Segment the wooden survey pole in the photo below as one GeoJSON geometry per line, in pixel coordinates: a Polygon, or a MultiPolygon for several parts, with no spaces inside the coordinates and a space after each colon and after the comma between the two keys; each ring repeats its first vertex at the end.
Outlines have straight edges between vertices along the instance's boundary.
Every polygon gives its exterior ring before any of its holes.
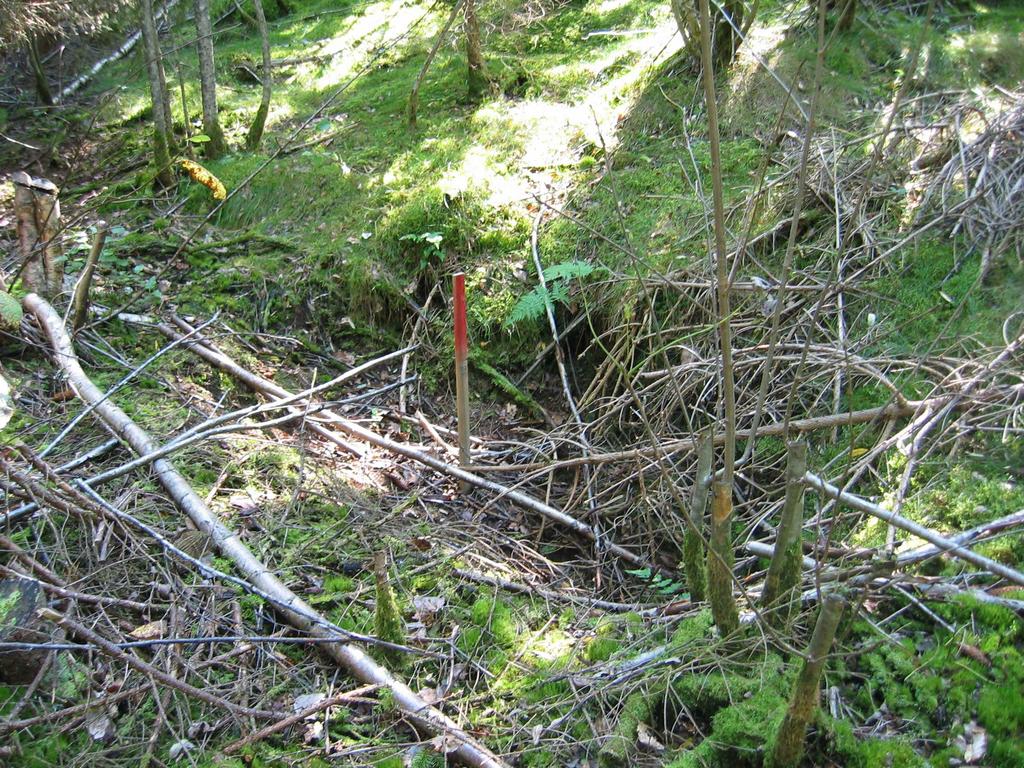
{"type": "MultiPolygon", "coordinates": [[[[459,464],[464,467],[471,464],[470,446],[468,365],[468,338],[466,312],[465,274],[460,272],[453,276],[454,329],[456,373],[456,389],[458,432],[459,464]]],[[[459,485],[465,491],[467,486],[464,482],[459,485]]]]}

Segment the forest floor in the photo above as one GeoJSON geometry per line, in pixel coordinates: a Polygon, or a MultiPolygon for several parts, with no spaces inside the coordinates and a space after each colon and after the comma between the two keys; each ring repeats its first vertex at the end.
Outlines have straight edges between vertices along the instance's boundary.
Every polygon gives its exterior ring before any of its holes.
{"type": "MultiPolygon", "coordinates": [[[[470,104],[459,37],[442,47],[422,86],[417,127],[406,124],[407,96],[449,8],[404,0],[267,2],[275,67],[273,101],[262,151],[203,161],[197,74],[184,3],[162,34],[182,156],[193,153],[228,189],[223,206],[183,173],[174,190],[152,192],[148,90],[138,54],[108,66],[72,102],[51,110],[32,106],[23,92],[0,111],[0,171],[27,170],[61,185],[68,275],[78,276],[99,218],[111,226],[93,291],[96,322],[74,340],[89,377],[160,443],[201,422],[261,401],[253,393],[156,330],[154,320],[184,315],[244,366],[297,392],[415,341],[408,366],[397,358],[323,395],[338,413],[397,442],[421,447],[450,462],[455,418],[449,275],[468,274],[475,462],[507,467],[484,475],[567,511],[644,561],[630,564],[485,489],[460,490],[455,480],[377,447],[353,456],[314,433],[306,420],[217,436],[178,450],[171,458],[199,495],[287,585],[344,630],[380,634],[375,554],[386,551],[407,653],[375,649],[379,660],[514,766],[763,765],[813,622],[823,561],[847,574],[891,574],[893,557],[923,543],[808,495],[804,550],[820,565],[804,574],[807,599],[784,639],[764,630],[752,612],[768,560],[747,545],[772,541],[784,487],[785,444],[778,433],[759,437],[737,493],[736,572],[749,633],[726,644],[680,572],[686,499],[695,474],[693,451],[655,452],[718,422],[717,356],[711,295],[710,154],[701,88],[666,2],[624,0],[480,4],[492,92],[470,104]],[[555,363],[534,257],[542,261],[569,365],[569,384],[587,429],[578,430],[555,363]],[[650,453],[579,467],[544,468],[582,453],[627,454],[639,446],[650,453]]],[[[894,400],[971,395],[968,404],[918,440],[905,423],[875,421],[808,432],[810,468],[947,535],[1024,511],[1020,336],[1024,290],[1020,222],[961,216],[955,172],[996,117],[1019,108],[1024,71],[1024,4],[994,1],[935,7],[862,2],[853,31],[829,34],[792,280],[763,425],[883,406],[894,400]],[[872,164],[882,129],[897,97],[896,121],[872,164]]],[[[809,739],[807,765],[1024,765],[1024,595],[947,556],[848,591],[851,606],[825,677],[826,697],[809,739]]],[[[56,653],[41,685],[0,685],[0,732],[13,746],[0,759],[23,766],[186,765],[205,766],[444,765],[443,743],[418,737],[386,691],[374,689],[267,738],[229,749],[262,724],[167,688],[97,652],[56,653]]],[[[290,712],[359,686],[290,630],[260,597],[178,563],[139,530],[46,509],[3,526],[9,541],[58,573],[72,590],[108,601],[72,600],[68,614],[116,642],[145,639],[156,621],[166,636],[277,638],[138,650],[143,660],[237,705],[290,712]]],[[[734,276],[741,426],[750,425],[783,261],[815,66],[814,15],[805,5],[764,2],[734,65],[718,79],[730,248],[749,240],[734,276]]],[[[108,431],[87,417],[63,434],[83,408],[44,354],[3,341],[2,371],[14,393],[15,415],[0,434],[59,465],[111,441],[108,431]]],[[[241,148],[261,90],[247,73],[259,59],[259,38],[229,2],[214,3],[221,117],[231,146],[241,148]]],[[[196,533],[145,470],[104,485],[103,497],[224,573],[234,568],[196,533]]],[[[1010,566],[1024,563],[1024,537],[1018,528],[978,543],[975,550],[1010,566]]],[[[113,447],[73,472],[84,479],[129,460],[126,449],[113,447]]],[[[1001,134],[1021,158],[1024,115],[1001,134]]],[[[88,43],[73,61],[103,55],[105,44],[88,43]]],[[[5,204],[3,237],[15,237],[5,204]]]]}

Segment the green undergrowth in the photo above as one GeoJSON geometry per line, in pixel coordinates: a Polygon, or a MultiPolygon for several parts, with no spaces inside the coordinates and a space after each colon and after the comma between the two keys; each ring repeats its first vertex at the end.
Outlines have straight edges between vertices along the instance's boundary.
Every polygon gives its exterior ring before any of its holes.
{"type": "MultiPolygon", "coordinates": [[[[842,634],[845,645],[859,650],[835,657],[826,669],[824,687],[834,686],[843,714],[836,720],[825,709],[818,712],[808,740],[807,764],[858,766],[945,766],[964,755],[960,738],[968,727],[985,729],[989,741],[987,762],[994,766],[1019,766],[1023,756],[1019,739],[1024,713],[1018,697],[1024,674],[1024,626],[1010,610],[965,599],[936,608],[943,618],[957,627],[954,634],[933,631],[932,625],[905,619],[896,635],[882,641],[868,623],[855,619],[842,634]],[[858,725],[874,714],[885,725],[869,734],[858,725]],[[978,649],[970,655],[963,650],[965,643],[978,649]]],[[[669,646],[684,668],[697,660],[709,665],[700,671],[654,676],[627,696],[615,711],[615,730],[605,739],[600,762],[606,768],[635,764],[639,727],[674,747],[665,764],[675,768],[764,766],[776,731],[782,719],[799,662],[767,651],[751,638],[716,663],[710,615],[705,612],[683,620],[675,630],[669,646]]]]}

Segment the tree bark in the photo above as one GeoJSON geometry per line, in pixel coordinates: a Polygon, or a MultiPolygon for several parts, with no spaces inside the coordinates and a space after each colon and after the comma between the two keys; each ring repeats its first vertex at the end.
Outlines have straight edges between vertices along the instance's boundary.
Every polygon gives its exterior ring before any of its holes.
{"type": "Polygon", "coordinates": [[[170,154],[173,143],[169,100],[153,7],[153,0],[141,0],[141,23],[143,42],[143,50],[150,89],[154,127],[153,138],[154,161],[156,168],[155,182],[159,187],[167,188],[173,185],[174,179],[170,167],[170,154]]]}
{"type": "MultiPolygon", "coordinates": [[[[745,6],[742,0],[729,0],[721,4],[721,10],[718,5],[709,11],[713,26],[710,35],[712,58],[717,67],[723,68],[731,64],[742,41],[736,29],[744,29],[745,6]]],[[[700,4],[691,0],[671,0],[671,8],[684,42],[686,50],[696,59],[701,59],[700,24],[700,4]]]]}
{"type": "Polygon", "coordinates": [[[223,155],[227,150],[223,132],[220,125],[216,97],[216,74],[209,0],[195,0],[194,9],[197,34],[197,50],[200,68],[200,79],[204,132],[210,139],[205,144],[206,158],[215,159],[223,155]]]}
{"type": "Polygon", "coordinates": [[[258,29],[261,40],[262,62],[262,75],[261,79],[262,87],[261,102],[246,138],[246,147],[248,151],[253,152],[259,148],[264,131],[272,94],[272,65],[268,25],[261,0],[253,0],[258,29]]]}
{"type": "Polygon", "coordinates": [[[47,179],[35,178],[24,172],[18,171],[11,175],[15,192],[14,201],[20,257],[22,261],[21,278],[27,290],[49,297],[57,296],[62,290],[64,269],[62,249],[57,238],[61,216],[57,187],[47,179]]]}
{"type": "Polygon", "coordinates": [[[713,212],[716,278],[717,321],[722,362],[721,382],[726,436],[723,454],[723,483],[732,487],[735,466],[736,436],[735,387],[732,351],[731,317],[728,254],[726,242],[726,225],[717,106],[714,78],[715,65],[712,56],[712,27],[708,0],[699,0],[702,79],[707,115],[713,191],[713,212]]]}
{"type": "Polygon", "coordinates": [[[687,529],[684,535],[683,550],[683,559],[691,601],[700,602],[705,599],[706,589],[705,556],[703,543],[704,533],[707,529],[705,517],[709,487],[712,479],[713,444],[710,432],[700,442],[696,472],[690,503],[687,529]]]}
{"type": "Polygon", "coordinates": [[[802,567],[801,532],[803,524],[803,497],[804,483],[803,478],[807,465],[807,444],[801,441],[792,441],[788,445],[785,498],[772,559],[767,574],[761,600],[768,622],[777,627],[784,626],[788,621],[792,610],[794,589],[800,582],[802,567]]]}
{"type": "Polygon", "coordinates": [[[97,229],[89,255],[75,288],[72,303],[73,331],[77,333],[83,326],[87,316],[89,304],[89,296],[92,278],[96,264],[101,253],[107,236],[108,230],[106,222],[101,220],[97,222],[97,229]]]}
{"type": "Polygon", "coordinates": [[[845,603],[841,595],[831,594],[824,599],[801,671],[796,681],[786,714],[778,732],[770,760],[765,764],[773,768],[794,768],[799,765],[803,752],[807,727],[817,707],[821,673],[832,645],[845,603]]]}
{"type": "Polygon", "coordinates": [[[39,53],[39,45],[37,36],[32,36],[28,43],[28,56],[35,83],[36,91],[40,101],[45,105],[51,106],[55,103],[41,60],[39,53]]]}
{"type": "MultiPolygon", "coordinates": [[[[291,590],[247,548],[240,538],[220,521],[168,460],[159,458],[152,465],[157,478],[178,505],[201,531],[207,534],[221,554],[232,561],[249,583],[291,608],[281,611],[293,626],[318,638],[337,638],[337,634],[324,627],[325,620],[291,590]]],[[[389,688],[409,721],[424,731],[442,734],[451,747],[450,757],[475,768],[508,768],[507,764],[484,747],[448,717],[425,701],[357,646],[340,640],[322,645],[323,651],[362,682],[389,688]]],[[[93,412],[140,455],[157,450],[155,442],[100,390],[87,376],[80,366],[73,346],[56,311],[37,295],[28,295],[23,301],[24,308],[34,316],[50,341],[56,363],[67,376],[70,384],[79,397],[94,408],[93,412]]]]}
{"type": "Polygon", "coordinates": [[[713,491],[711,531],[707,561],[707,586],[708,598],[715,623],[722,637],[726,638],[739,628],[739,620],[738,611],[733,593],[733,574],[734,554],[732,546],[731,524],[732,514],[732,485],[722,482],[715,482],[713,491]]]}
{"type": "Polygon", "coordinates": [[[465,30],[468,71],[468,97],[470,101],[477,101],[489,90],[489,80],[482,51],[480,28],[475,6],[475,0],[465,0],[465,16],[466,26],[465,30]]]}

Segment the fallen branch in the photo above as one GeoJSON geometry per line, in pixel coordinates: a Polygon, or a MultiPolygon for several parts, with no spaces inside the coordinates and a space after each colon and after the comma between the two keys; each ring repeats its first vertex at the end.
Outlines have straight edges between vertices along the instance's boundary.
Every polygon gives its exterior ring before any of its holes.
{"type": "Polygon", "coordinates": [[[804,482],[809,486],[827,495],[856,510],[867,513],[928,542],[951,555],[1016,584],[1024,586],[1024,573],[972,551],[953,540],[867,500],[841,490],[810,472],[804,474],[804,482]]]}
{"type": "MultiPolygon", "coordinates": [[[[141,30],[137,30],[125,40],[123,44],[112,53],[96,62],[93,66],[62,89],[59,95],[61,101],[74,94],[89,82],[107,65],[124,57],[133,50],[141,38],[142,34],[141,30]]],[[[176,5],[177,0],[169,0],[162,9],[155,14],[154,22],[159,22],[168,11],[176,5]]]]}
{"type": "Polygon", "coordinates": [[[266,738],[304,720],[309,717],[329,708],[340,704],[367,701],[365,694],[375,691],[378,686],[369,685],[327,698],[304,710],[283,719],[226,746],[222,751],[224,755],[231,755],[248,745],[266,738]]]}
{"type": "Polygon", "coordinates": [[[40,617],[57,625],[99,649],[103,654],[122,662],[151,678],[194,698],[225,709],[236,715],[261,719],[276,719],[282,716],[282,712],[261,710],[240,706],[201,689],[196,688],[124,651],[111,642],[79,623],[49,608],[41,608],[38,613],[40,617]]]}
{"type": "MultiPolygon", "coordinates": [[[[157,477],[176,503],[191,519],[198,529],[207,534],[221,554],[231,560],[249,582],[291,608],[283,608],[282,613],[293,626],[315,637],[333,638],[338,636],[323,627],[324,620],[293,592],[255,556],[234,533],[224,526],[174,467],[166,459],[158,459],[152,464],[157,477]]],[[[341,641],[323,646],[324,651],[360,681],[390,689],[398,706],[404,711],[411,722],[424,731],[443,734],[446,741],[453,745],[450,756],[473,768],[508,768],[506,764],[441,712],[430,705],[355,645],[341,641]]],[[[109,400],[101,401],[103,394],[84,373],[59,316],[47,302],[35,294],[24,297],[23,307],[36,318],[50,341],[56,362],[67,377],[76,394],[89,404],[97,403],[93,412],[140,455],[157,451],[156,443],[120,409],[109,400]]]]}
{"type": "MultiPolygon", "coordinates": [[[[648,565],[643,558],[601,536],[590,526],[560,510],[525,494],[448,463],[415,447],[391,440],[326,409],[322,414],[324,421],[351,437],[413,460],[468,484],[497,494],[520,506],[568,528],[587,540],[592,542],[625,561],[642,567],[648,565]]],[[[198,341],[189,341],[185,346],[210,363],[254,390],[279,397],[291,397],[288,392],[274,383],[249,371],[224,354],[216,351],[198,341]]],[[[346,444],[339,435],[319,424],[308,424],[310,429],[326,439],[337,444],[346,444]]],[[[181,338],[182,334],[164,323],[157,328],[174,340],[181,338]]]]}
{"type": "MultiPolygon", "coordinates": [[[[641,448],[596,454],[587,457],[579,456],[551,462],[535,462],[526,464],[474,465],[466,468],[475,472],[498,472],[565,469],[585,464],[600,464],[641,459],[667,459],[671,454],[696,451],[701,441],[699,437],[667,441],[656,448],[641,448]]],[[[905,405],[895,404],[850,412],[790,421],[788,426],[782,421],[764,425],[757,430],[757,437],[776,436],[785,434],[861,424],[910,416],[927,401],[908,401],[905,405]]],[[[718,446],[725,444],[726,437],[723,432],[713,436],[713,445],[718,446]]],[[[753,436],[750,430],[736,430],[737,439],[746,440],[753,436]]],[[[949,396],[935,397],[936,402],[944,402],[949,396]]]]}

